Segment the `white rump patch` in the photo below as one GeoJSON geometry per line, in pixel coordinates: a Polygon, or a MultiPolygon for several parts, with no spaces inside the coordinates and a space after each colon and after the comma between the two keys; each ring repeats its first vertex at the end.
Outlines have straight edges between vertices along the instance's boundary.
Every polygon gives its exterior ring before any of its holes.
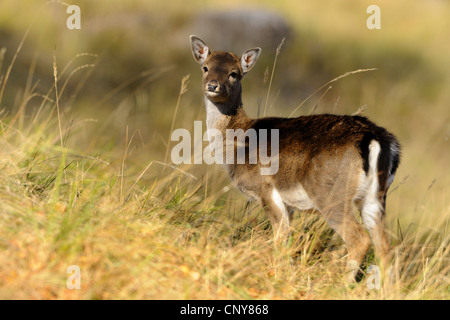
{"type": "Polygon", "coordinates": [[[375,226],[380,216],[382,210],[382,206],[379,200],[377,195],[379,190],[378,173],[377,165],[379,156],[381,149],[380,144],[376,140],[372,140],[369,146],[369,169],[365,179],[361,179],[362,184],[360,187],[364,192],[362,207],[361,213],[363,222],[367,229],[371,232],[375,226]]]}

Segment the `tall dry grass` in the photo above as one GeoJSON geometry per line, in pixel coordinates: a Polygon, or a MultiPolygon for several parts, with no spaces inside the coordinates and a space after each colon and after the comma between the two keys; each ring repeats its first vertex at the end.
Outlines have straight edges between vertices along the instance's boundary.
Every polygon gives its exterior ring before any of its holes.
{"type": "MultiPolygon", "coordinates": [[[[124,154],[119,171],[100,157],[83,154],[82,150],[66,150],[60,139],[67,128],[60,127],[60,116],[54,110],[57,98],[44,106],[41,113],[28,121],[26,137],[15,125],[9,126],[8,118],[2,119],[2,184],[0,188],[2,218],[0,294],[2,298],[63,299],[69,298],[98,299],[122,298],[129,299],[246,299],[401,298],[422,299],[448,297],[448,214],[436,223],[435,230],[398,227],[394,238],[393,284],[387,289],[369,290],[366,276],[353,289],[342,283],[345,252],[341,242],[318,216],[300,214],[295,220],[295,229],[289,245],[282,253],[274,249],[270,227],[260,208],[246,205],[241,196],[227,187],[227,181],[220,170],[206,168],[207,176],[186,175],[193,168],[185,167],[182,172],[169,167],[164,175],[153,174],[145,184],[139,181],[152,163],[142,173],[129,176],[126,171],[128,146],[117,150],[117,155],[124,154]],[[68,290],[66,268],[76,264],[81,268],[82,290],[68,290]]],[[[375,263],[370,254],[366,265],[375,263]]],[[[66,139],[77,139],[75,134],[66,139]]]]}

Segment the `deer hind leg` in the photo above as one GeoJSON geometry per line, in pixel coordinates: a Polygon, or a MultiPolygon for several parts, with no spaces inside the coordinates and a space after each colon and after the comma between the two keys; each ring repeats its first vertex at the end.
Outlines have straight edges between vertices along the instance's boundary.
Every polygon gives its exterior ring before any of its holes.
{"type": "Polygon", "coordinates": [[[360,223],[356,219],[352,211],[352,201],[345,202],[341,200],[328,208],[322,208],[321,211],[328,223],[343,240],[347,247],[348,253],[346,271],[346,282],[354,282],[360,266],[369,248],[371,242],[369,236],[360,223]]]}
{"type": "Polygon", "coordinates": [[[362,203],[361,214],[363,222],[371,237],[374,245],[376,255],[378,256],[380,262],[380,266],[382,270],[386,270],[387,264],[389,260],[389,241],[385,229],[385,218],[384,201],[380,200],[376,198],[372,198],[368,195],[363,204],[362,203]]]}
{"type": "Polygon", "coordinates": [[[274,239],[277,244],[284,241],[288,238],[290,231],[290,222],[288,209],[283,202],[281,196],[275,188],[273,188],[265,192],[265,193],[261,198],[261,203],[265,210],[271,222],[274,233],[274,239]]]}
{"type": "Polygon", "coordinates": [[[371,244],[371,239],[361,223],[357,221],[354,212],[354,200],[357,195],[360,176],[357,166],[350,160],[344,160],[340,163],[336,163],[334,167],[323,173],[318,181],[321,187],[313,191],[312,196],[315,206],[324,217],[331,228],[342,238],[346,245],[348,250],[347,261],[346,280],[349,282],[354,282],[360,266],[371,244]]]}

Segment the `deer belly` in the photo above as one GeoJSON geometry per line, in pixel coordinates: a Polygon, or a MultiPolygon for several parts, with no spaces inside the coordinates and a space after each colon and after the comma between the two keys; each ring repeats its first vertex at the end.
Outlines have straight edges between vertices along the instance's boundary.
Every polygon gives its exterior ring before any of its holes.
{"type": "Polygon", "coordinates": [[[284,190],[278,190],[282,200],[285,204],[296,208],[300,210],[305,210],[314,209],[315,207],[312,201],[301,184],[299,184],[293,188],[284,190]]]}

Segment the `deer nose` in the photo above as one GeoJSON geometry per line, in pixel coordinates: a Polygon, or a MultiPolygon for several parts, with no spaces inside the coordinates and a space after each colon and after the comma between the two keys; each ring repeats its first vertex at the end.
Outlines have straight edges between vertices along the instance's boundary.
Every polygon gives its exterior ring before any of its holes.
{"type": "Polygon", "coordinates": [[[219,85],[216,81],[212,81],[208,83],[207,88],[208,91],[215,92],[216,90],[219,86],[219,85]]]}

